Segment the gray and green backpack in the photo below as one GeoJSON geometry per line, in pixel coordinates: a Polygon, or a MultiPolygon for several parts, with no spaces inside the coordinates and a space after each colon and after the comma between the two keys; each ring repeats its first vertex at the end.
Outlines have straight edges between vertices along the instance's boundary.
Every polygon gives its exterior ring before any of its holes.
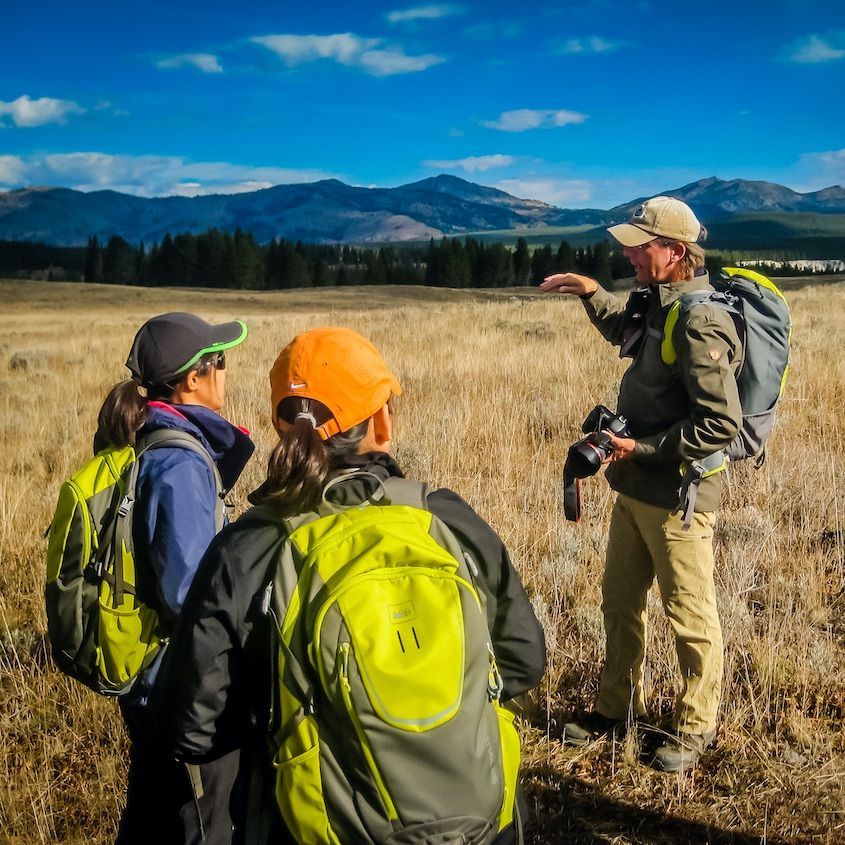
{"type": "Polygon", "coordinates": [[[777,405],[783,391],[788,372],[791,335],[791,323],[788,303],[779,288],[767,277],[755,271],[744,268],[724,267],[720,277],[712,280],[713,291],[698,291],[681,296],[670,308],[664,327],[661,345],[661,358],[666,365],[673,366],[677,359],[674,337],[676,327],[683,324],[685,315],[696,305],[707,303],[725,311],[733,317],[742,345],[742,360],[736,376],[742,411],[742,421],[739,433],[729,447],[701,460],[682,465],[681,470],[684,480],[681,487],[682,505],[688,519],[694,506],[696,488],[701,479],[724,470],[728,462],[752,458],[761,464],[765,456],[765,448],[773,428],[777,405]]]}
{"type": "Polygon", "coordinates": [[[132,526],[140,456],[150,449],[176,447],[190,450],[203,457],[212,472],[218,492],[216,513],[217,531],[222,527],[225,517],[220,476],[213,459],[192,435],[174,430],[159,430],[142,439],[137,450],[130,446],[104,448],[62,485],[49,533],[45,598],[49,636],[56,665],[65,673],[103,695],[122,695],[129,691],[137,677],[154,659],[164,640],[156,611],[141,601],[137,594],[137,575],[132,526]]]}
{"type": "Polygon", "coordinates": [[[263,605],[276,621],[274,744],[277,801],[288,829],[301,845],[338,845],[351,842],[414,845],[424,843],[487,845],[507,826],[516,822],[515,795],[521,749],[512,714],[499,704],[502,685],[486,620],[483,595],[475,585],[477,570],[446,525],[427,509],[424,485],[402,479],[382,481],[359,471],[353,476],[374,479],[373,495],[360,506],[341,507],[331,502],[331,486],[344,483],[352,474],[336,478],[326,489],[317,511],[286,521],[288,536],[263,605]]]}

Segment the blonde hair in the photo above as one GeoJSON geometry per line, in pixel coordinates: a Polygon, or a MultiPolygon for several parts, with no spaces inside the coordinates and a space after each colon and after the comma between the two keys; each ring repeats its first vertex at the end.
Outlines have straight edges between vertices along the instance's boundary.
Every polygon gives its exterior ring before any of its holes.
{"type": "Polygon", "coordinates": [[[666,246],[672,246],[679,243],[683,243],[685,247],[685,253],[679,264],[680,279],[690,279],[695,275],[695,271],[700,268],[705,266],[705,251],[698,243],[661,238],[661,242],[666,246]]]}

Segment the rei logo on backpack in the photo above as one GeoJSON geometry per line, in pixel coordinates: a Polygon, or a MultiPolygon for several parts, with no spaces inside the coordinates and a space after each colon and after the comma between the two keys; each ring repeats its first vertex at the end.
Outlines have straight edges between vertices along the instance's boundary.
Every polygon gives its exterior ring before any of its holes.
{"type": "Polygon", "coordinates": [[[514,802],[521,747],[512,714],[499,705],[502,684],[487,627],[482,595],[474,585],[475,564],[464,554],[450,530],[426,508],[425,485],[403,479],[380,480],[364,472],[352,472],[330,481],[318,511],[285,521],[289,533],[263,606],[277,622],[276,711],[273,716],[277,800],[288,829],[301,845],[335,845],[350,841],[406,845],[428,842],[488,845],[505,826],[518,822],[514,802]],[[360,506],[342,507],[329,500],[332,487],[353,480],[374,483],[372,496],[360,506]]]}
{"type": "MultiPolygon", "coordinates": [[[[157,613],[138,599],[132,524],[140,456],[149,449],[175,447],[191,450],[203,457],[212,472],[218,493],[222,491],[219,473],[208,452],[191,435],[173,430],[158,430],[143,439],[137,452],[130,446],[104,449],[62,485],[49,534],[45,598],[49,633],[54,660],[62,671],[104,696],[126,694],[138,676],[153,661],[163,642],[157,613]]],[[[216,517],[219,531],[224,521],[224,505],[220,494],[216,517]]]]}
{"type": "Polygon", "coordinates": [[[677,359],[673,337],[673,331],[680,317],[696,305],[706,302],[731,314],[737,326],[743,349],[743,359],[737,375],[737,383],[743,414],[740,432],[726,451],[726,457],[732,461],[762,456],[773,426],[777,402],[781,396],[788,372],[791,326],[788,304],[780,290],[770,279],[752,270],[726,267],[721,277],[712,281],[715,292],[695,292],[680,297],[671,307],[665,323],[661,352],[663,362],[672,365],[677,359]]]}

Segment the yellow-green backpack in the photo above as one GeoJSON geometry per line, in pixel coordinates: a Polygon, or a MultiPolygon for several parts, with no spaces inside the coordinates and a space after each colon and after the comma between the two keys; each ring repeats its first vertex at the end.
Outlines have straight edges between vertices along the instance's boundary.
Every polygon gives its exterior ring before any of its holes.
{"type": "Polygon", "coordinates": [[[276,797],[287,827],[301,845],[337,845],[351,841],[410,845],[423,842],[487,845],[509,824],[519,825],[515,803],[520,747],[513,714],[499,704],[502,684],[485,615],[483,595],[475,586],[476,567],[447,526],[427,509],[424,485],[403,479],[375,480],[374,493],[361,506],[343,507],[331,503],[330,486],[369,475],[358,471],[331,481],[316,512],[287,521],[288,537],[263,605],[275,619],[277,636],[274,729],[276,797]]]}
{"type": "MultiPolygon", "coordinates": [[[[102,695],[126,694],[138,676],[152,662],[161,647],[163,636],[156,611],[137,597],[136,561],[133,544],[132,523],[140,456],[147,450],[164,447],[177,447],[196,452],[209,463],[219,494],[222,488],[217,468],[208,452],[189,434],[173,430],[158,430],[142,440],[137,451],[129,446],[103,449],[62,485],[49,533],[45,598],[49,636],[56,665],[64,672],[102,695]]],[[[218,494],[217,529],[223,527],[224,503],[218,494]]]]}

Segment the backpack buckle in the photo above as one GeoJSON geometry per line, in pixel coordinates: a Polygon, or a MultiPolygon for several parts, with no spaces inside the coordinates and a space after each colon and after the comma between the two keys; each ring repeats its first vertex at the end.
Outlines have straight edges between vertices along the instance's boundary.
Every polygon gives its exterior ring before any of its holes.
{"type": "Polygon", "coordinates": [[[117,509],[118,516],[125,519],[130,513],[134,503],[134,500],[127,495],[123,499],[117,509]]]}

